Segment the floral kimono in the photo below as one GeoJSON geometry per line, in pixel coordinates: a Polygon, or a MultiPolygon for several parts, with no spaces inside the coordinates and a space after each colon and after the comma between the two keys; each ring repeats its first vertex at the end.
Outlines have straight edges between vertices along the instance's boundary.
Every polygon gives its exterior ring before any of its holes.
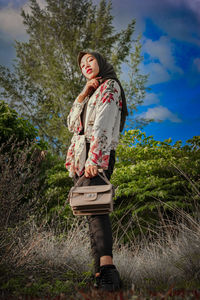
{"type": "Polygon", "coordinates": [[[68,169],[70,177],[74,177],[76,172],[79,177],[84,173],[85,167],[91,165],[95,165],[103,169],[108,169],[110,154],[111,149],[115,150],[118,144],[119,138],[120,122],[122,106],[121,92],[119,84],[114,79],[108,79],[97,88],[90,98],[86,97],[82,103],[78,103],[78,96],[75,100],[67,119],[69,131],[74,133],[71,142],[71,144],[68,150],[66,160],[66,168],[68,169]],[[83,128],[83,125],[81,119],[81,114],[85,104],[88,100],[85,122],[84,135],[79,135],[83,128]],[[86,159],[86,142],[90,143],[90,148],[87,160],[86,159]]]}

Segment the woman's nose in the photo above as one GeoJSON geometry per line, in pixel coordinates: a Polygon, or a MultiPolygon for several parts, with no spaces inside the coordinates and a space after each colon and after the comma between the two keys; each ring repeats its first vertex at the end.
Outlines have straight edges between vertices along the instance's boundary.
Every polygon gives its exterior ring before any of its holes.
{"type": "Polygon", "coordinates": [[[85,65],[86,70],[89,66],[89,63],[87,61],[85,64],[85,65]]]}

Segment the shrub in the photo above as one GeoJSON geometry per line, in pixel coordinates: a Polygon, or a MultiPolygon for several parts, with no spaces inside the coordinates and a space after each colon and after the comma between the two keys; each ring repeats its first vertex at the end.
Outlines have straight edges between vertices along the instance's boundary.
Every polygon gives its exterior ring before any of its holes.
{"type": "Polygon", "coordinates": [[[0,222],[1,228],[13,227],[22,220],[26,220],[27,216],[35,211],[40,192],[40,180],[39,182],[40,167],[42,159],[41,152],[39,152],[35,145],[27,142],[18,142],[10,139],[8,142],[1,145],[0,148],[0,194],[1,198],[0,205],[0,222]],[[10,151],[6,151],[9,147],[10,151]]]}
{"type": "Polygon", "coordinates": [[[156,141],[152,136],[146,137],[146,135],[139,130],[129,130],[122,136],[117,149],[117,160],[112,178],[112,183],[117,187],[115,199],[116,214],[123,224],[128,224],[131,215],[135,216],[135,221],[131,226],[135,226],[135,234],[140,231],[137,225],[137,219],[144,230],[151,224],[155,223],[158,218],[159,212],[164,213],[169,217],[174,208],[180,208],[195,215],[196,205],[199,205],[200,167],[200,137],[196,136],[186,142],[189,143],[182,147],[181,141],[177,141],[173,146],[171,139],[165,140],[164,142],[156,141]]]}

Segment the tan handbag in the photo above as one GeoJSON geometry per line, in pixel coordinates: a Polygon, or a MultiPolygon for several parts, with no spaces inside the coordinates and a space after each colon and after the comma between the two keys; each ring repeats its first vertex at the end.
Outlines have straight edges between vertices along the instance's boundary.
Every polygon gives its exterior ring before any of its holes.
{"type": "Polygon", "coordinates": [[[114,196],[114,187],[107,178],[103,170],[103,177],[98,171],[98,175],[108,184],[103,185],[81,186],[86,177],[84,175],[76,182],[75,186],[71,188],[69,194],[68,199],[74,215],[89,215],[108,214],[113,211],[113,201],[112,197],[114,196]]]}

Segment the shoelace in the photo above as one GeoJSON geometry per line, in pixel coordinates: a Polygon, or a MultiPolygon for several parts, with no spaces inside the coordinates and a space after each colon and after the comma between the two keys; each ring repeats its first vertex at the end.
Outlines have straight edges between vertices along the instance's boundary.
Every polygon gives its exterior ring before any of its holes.
{"type": "Polygon", "coordinates": [[[103,285],[106,284],[113,284],[113,276],[112,269],[106,269],[108,270],[103,270],[101,276],[100,274],[101,278],[101,282],[103,285]]]}

